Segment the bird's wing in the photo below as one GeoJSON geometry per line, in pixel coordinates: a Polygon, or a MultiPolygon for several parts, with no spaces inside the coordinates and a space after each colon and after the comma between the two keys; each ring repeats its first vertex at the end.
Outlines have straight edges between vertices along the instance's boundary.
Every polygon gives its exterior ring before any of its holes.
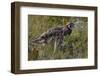
{"type": "Polygon", "coordinates": [[[63,27],[61,26],[57,26],[59,27],[55,27],[50,30],[62,30],[63,27]]]}

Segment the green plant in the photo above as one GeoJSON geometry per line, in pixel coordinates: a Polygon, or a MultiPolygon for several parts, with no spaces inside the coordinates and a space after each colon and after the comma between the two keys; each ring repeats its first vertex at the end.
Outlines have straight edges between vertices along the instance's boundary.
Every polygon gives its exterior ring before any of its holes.
{"type": "Polygon", "coordinates": [[[63,26],[68,22],[74,22],[76,24],[75,27],[72,32],[70,36],[65,36],[64,41],[65,47],[62,49],[57,48],[54,54],[53,48],[54,50],[54,42],[52,41],[44,46],[42,45],[37,45],[34,47],[33,48],[34,50],[29,52],[28,55],[28,60],[41,60],[56,59],[66,59],[81,58],[86,58],[88,57],[88,53],[87,48],[88,50],[87,46],[88,48],[87,40],[88,42],[88,34],[87,36],[88,32],[87,19],[86,17],[71,17],[55,16],[43,16],[29,15],[28,18],[28,41],[31,41],[32,38],[35,38],[40,35],[44,32],[53,27],[62,26],[63,26]],[[37,52],[32,52],[34,51],[39,51],[37,52]],[[37,49],[34,49],[35,48],[37,49]]]}

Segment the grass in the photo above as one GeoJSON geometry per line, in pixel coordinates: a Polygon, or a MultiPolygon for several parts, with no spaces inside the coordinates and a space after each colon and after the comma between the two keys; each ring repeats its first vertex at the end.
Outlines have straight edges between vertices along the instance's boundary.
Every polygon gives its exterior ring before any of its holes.
{"type": "Polygon", "coordinates": [[[66,46],[62,49],[57,48],[54,54],[54,42],[52,41],[49,43],[45,45],[40,45],[40,44],[33,47],[32,48],[32,49],[28,51],[28,60],[43,60],[58,59],[68,59],[83,58],[87,58],[88,56],[88,49],[87,51],[88,43],[87,45],[88,40],[87,35],[88,37],[87,32],[88,34],[87,30],[88,31],[87,21],[88,21],[86,17],[71,17],[55,16],[41,16],[33,15],[29,15],[28,18],[28,40],[30,43],[32,39],[35,38],[40,35],[44,32],[53,27],[62,26],[64,26],[66,23],[71,22],[75,23],[76,25],[72,32],[70,36],[66,36],[64,39],[64,42],[66,46]]]}

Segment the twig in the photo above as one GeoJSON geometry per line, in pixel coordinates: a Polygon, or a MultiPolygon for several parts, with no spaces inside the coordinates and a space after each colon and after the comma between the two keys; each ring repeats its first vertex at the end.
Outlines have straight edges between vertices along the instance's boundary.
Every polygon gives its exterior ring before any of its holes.
{"type": "Polygon", "coordinates": [[[56,51],[57,45],[57,43],[55,39],[54,46],[54,52],[53,53],[57,52],[56,51]]]}

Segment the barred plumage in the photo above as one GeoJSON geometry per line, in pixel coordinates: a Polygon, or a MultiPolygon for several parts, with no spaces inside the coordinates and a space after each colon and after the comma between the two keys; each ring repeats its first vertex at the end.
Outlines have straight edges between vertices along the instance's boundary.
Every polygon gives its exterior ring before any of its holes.
{"type": "Polygon", "coordinates": [[[64,40],[64,36],[69,35],[71,34],[72,30],[73,26],[74,28],[74,23],[71,23],[67,24],[65,27],[61,26],[63,27],[58,27],[52,28],[40,35],[38,38],[32,39],[31,43],[34,45],[35,44],[40,44],[44,43],[47,44],[50,39],[56,41],[57,42],[57,46],[61,46],[59,47],[63,46],[64,40]]]}

